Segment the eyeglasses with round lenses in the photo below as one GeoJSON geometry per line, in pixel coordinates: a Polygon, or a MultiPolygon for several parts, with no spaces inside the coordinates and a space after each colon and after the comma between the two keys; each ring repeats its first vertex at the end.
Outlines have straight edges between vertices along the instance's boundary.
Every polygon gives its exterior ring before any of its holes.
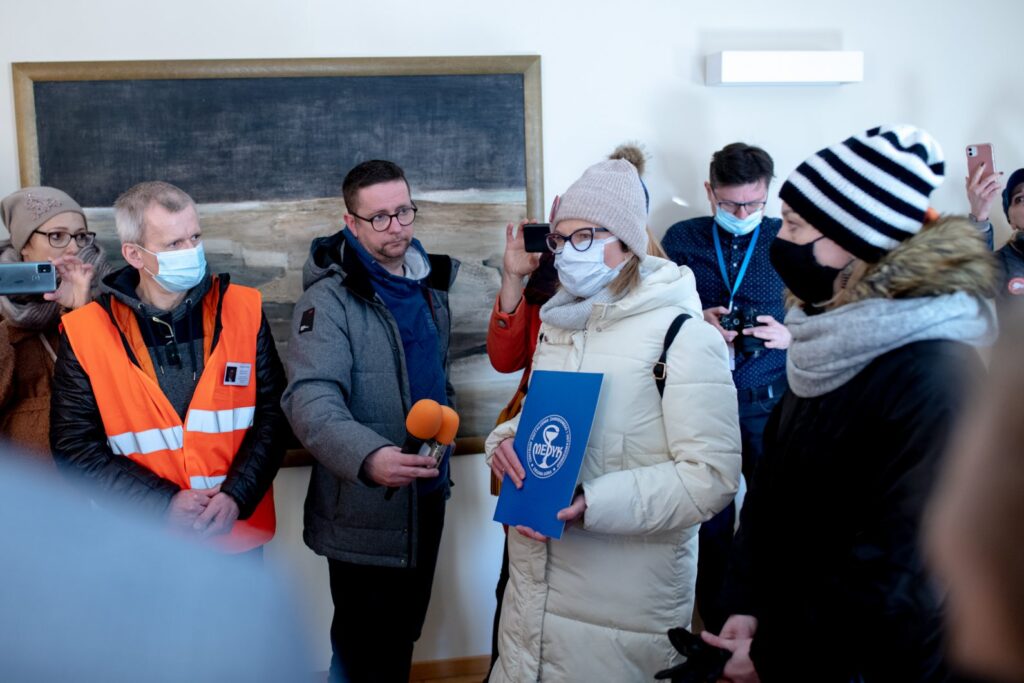
{"type": "Polygon", "coordinates": [[[546,237],[546,243],[549,250],[555,254],[558,254],[562,252],[567,241],[577,252],[586,252],[593,244],[595,232],[610,232],[608,229],[599,227],[584,227],[573,231],[569,236],[564,236],[556,232],[549,233],[546,237]]]}
{"type": "Polygon", "coordinates": [[[84,248],[93,244],[97,233],[91,232],[83,232],[72,234],[68,232],[60,230],[48,232],[37,230],[33,232],[46,236],[51,247],[56,248],[64,248],[68,246],[73,238],[79,248],[84,248]]]}
{"type": "Polygon", "coordinates": [[[414,206],[400,208],[396,214],[380,213],[368,218],[363,217],[353,213],[352,215],[366,222],[370,223],[372,228],[378,232],[383,232],[390,228],[392,220],[397,220],[400,226],[405,227],[411,225],[414,221],[418,208],[414,206]]]}

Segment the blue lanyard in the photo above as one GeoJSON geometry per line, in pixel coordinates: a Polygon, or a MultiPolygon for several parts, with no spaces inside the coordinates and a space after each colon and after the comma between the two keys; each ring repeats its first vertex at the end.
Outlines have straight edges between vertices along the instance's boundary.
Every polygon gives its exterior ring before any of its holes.
{"type": "Polygon", "coordinates": [[[713,224],[712,227],[714,242],[720,272],[729,292],[729,310],[732,311],[733,305],[733,301],[745,275],[754,251],[759,233],[760,225],[754,230],[751,240],[740,268],[738,272],[735,284],[731,286],[725,260],[722,249],[717,224],[713,224]]]}

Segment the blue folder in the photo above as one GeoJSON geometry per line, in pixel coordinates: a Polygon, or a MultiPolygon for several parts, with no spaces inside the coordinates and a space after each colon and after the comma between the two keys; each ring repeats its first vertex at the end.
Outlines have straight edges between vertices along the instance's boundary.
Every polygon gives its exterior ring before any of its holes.
{"type": "Polygon", "coordinates": [[[556,518],[557,513],[571,503],[591,430],[601,388],[603,374],[548,371],[535,371],[532,376],[514,443],[514,449],[526,473],[522,489],[517,489],[509,477],[505,475],[493,520],[510,525],[524,525],[553,538],[561,538],[565,524],[556,518]]]}

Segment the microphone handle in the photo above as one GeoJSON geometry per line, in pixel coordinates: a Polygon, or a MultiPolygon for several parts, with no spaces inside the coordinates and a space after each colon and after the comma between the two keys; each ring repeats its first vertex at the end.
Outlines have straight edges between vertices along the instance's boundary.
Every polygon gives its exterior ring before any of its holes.
{"type": "Polygon", "coordinates": [[[430,445],[430,451],[426,454],[433,458],[435,466],[439,466],[442,459],[447,450],[452,444],[441,443],[433,440],[427,443],[430,445]]]}
{"type": "MultiPolygon", "coordinates": [[[[421,439],[411,435],[407,435],[400,452],[408,454],[425,454],[429,453],[429,444],[433,442],[421,439]]],[[[385,500],[390,501],[399,488],[397,487],[388,487],[385,493],[385,500]]]]}

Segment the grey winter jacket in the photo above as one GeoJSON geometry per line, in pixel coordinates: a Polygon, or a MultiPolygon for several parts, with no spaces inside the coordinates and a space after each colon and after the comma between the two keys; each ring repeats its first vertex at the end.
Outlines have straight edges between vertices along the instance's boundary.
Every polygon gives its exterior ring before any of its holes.
{"type": "MultiPolygon", "coordinates": [[[[403,349],[397,323],[372,286],[364,266],[340,233],[313,241],[303,277],[304,292],[295,306],[286,361],[288,384],[281,403],[298,439],[315,459],[305,506],[304,540],[312,550],[331,559],[376,566],[407,567],[415,561],[417,537],[417,486],[402,486],[390,500],[385,500],[385,489],[360,476],[362,463],[369,454],[384,446],[401,445],[406,435],[404,422],[411,402],[403,349]]],[[[458,262],[446,256],[429,255],[431,270],[428,288],[447,375],[451,324],[447,293],[458,271],[458,262]]],[[[454,393],[449,380],[447,390],[450,405],[454,405],[454,393]]]]}

